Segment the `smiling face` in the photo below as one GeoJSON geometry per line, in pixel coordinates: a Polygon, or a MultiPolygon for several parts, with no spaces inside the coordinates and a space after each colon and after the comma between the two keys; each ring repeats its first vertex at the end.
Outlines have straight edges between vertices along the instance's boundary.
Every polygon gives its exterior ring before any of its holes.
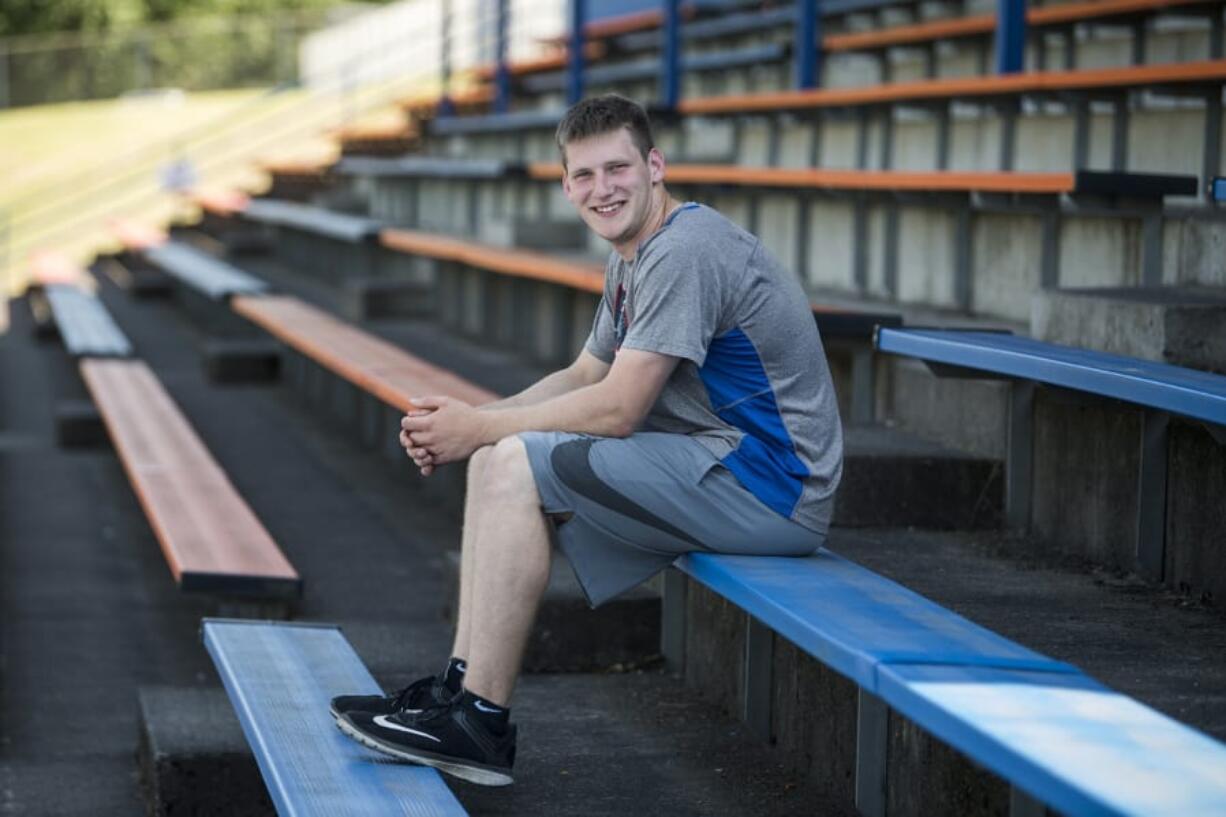
{"type": "Polygon", "coordinates": [[[658,215],[667,197],[662,183],[664,176],[664,158],[657,149],[652,148],[645,159],[626,127],[570,142],[565,145],[566,164],[563,179],[563,189],[585,223],[600,236],[610,242],[618,253],[628,260],[633,258],[638,246],[657,226],[658,215]]]}

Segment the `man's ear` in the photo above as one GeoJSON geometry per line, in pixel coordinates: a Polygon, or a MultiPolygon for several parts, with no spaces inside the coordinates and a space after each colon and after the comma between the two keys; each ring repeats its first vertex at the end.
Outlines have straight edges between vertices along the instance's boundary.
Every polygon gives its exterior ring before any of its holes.
{"type": "Polygon", "coordinates": [[[661,151],[654,147],[650,150],[647,158],[650,172],[650,179],[653,184],[663,182],[665,174],[665,160],[661,151]]]}

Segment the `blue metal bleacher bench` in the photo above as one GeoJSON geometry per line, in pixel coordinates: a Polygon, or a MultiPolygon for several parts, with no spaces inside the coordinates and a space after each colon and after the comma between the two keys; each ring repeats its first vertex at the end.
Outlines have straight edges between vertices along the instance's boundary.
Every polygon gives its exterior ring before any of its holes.
{"type": "Polygon", "coordinates": [[[380,694],[380,689],[338,628],[333,626],[205,619],[201,633],[256,759],[279,815],[413,815],[417,817],[455,817],[466,813],[434,769],[389,761],[339,733],[327,708],[331,697],[342,693],[380,694]]]}
{"type": "Polygon", "coordinates": [[[1140,474],[1138,483],[1137,560],[1142,572],[1160,580],[1164,564],[1167,428],[1171,414],[1201,422],[1219,443],[1226,444],[1226,376],[1165,364],[1054,344],[1006,334],[967,331],[881,328],[874,343],[879,351],[922,359],[937,375],[961,377],[995,377],[1012,381],[1007,451],[1006,504],[1010,524],[1021,529],[1029,525],[1033,470],[1032,412],[1036,385],[1061,388],[1071,394],[1111,399],[1137,406],[1144,410],[1140,474]]]}
{"type": "Polygon", "coordinates": [[[333,171],[339,175],[457,180],[497,180],[522,176],[526,173],[526,166],[521,162],[494,159],[437,157],[433,156],[379,157],[351,156],[342,158],[333,171]]]}
{"type": "Polygon", "coordinates": [[[179,281],[215,301],[223,301],[236,294],[259,294],[268,291],[267,283],[228,263],[178,241],[169,241],[144,251],[148,260],[179,281]]]}
{"type": "MultiPolygon", "coordinates": [[[[892,709],[1012,784],[1011,813],[1016,817],[1044,814],[1044,804],[1068,815],[1173,815],[1226,813],[1226,746],[1092,680],[1074,667],[1026,649],[947,610],[909,590],[824,549],[806,559],[689,554],[675,563],[681,571],[743,609],[749,615],[745,650],[744,717],[755,732],[770,735],[773,631],[859,685],[855,789],[857,809],[867,817],[882,817],[886,811],[888,711],[892,709]]],[[[677,605],[686,603],[676,574],[668,574],[665,640],[678,638],[677,605]]]]}
{"type": "Polygon", "coordinates": [[[378,221],[364,217],[345,214],[287,201],[267,199],[255,199],[248,203],[242,213],[245,218],[278,227],[287,227],[349,243],[358,243],[375,239],[382,226],[378,221]]]}
{"type": "Polygon", "coordinates": [[[76,286],[55,284],[44,287],[44,291],[56,325],[66,350],[75,358],[86,357],[111,357],[126,358],[133,354],[131,343],[96,296],[76,286]]]}

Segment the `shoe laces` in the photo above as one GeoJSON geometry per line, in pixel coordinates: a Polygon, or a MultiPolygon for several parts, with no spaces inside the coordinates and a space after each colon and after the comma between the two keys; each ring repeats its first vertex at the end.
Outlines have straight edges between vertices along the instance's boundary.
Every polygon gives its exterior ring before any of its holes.
{"type": "Polygon", "coordinates": [[[429,676],[417,680],[405,687],[396,694],[394,701],[396,709],[399,710],[410,708],[410,704],[413,698],[417,696],[419,692],[427,691],[437,682],[437,678],[429,676]]]}

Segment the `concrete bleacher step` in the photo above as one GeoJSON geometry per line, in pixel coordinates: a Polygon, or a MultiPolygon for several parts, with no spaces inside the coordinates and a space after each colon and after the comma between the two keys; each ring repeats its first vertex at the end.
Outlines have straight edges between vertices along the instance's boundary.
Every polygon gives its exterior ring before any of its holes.
{"type": "Polygon", "coordinates": [[[276,813],[225,692],[216,688],[142,687],[138,692],[140,731],[138,757],[148,815],[225,814],[235,817],[265,817],[276,813]]]}
{"type": "Polygon", "coordinates": [[[943,529],[971,529],[999,527],[1003,518],[1003,469],[999,460],[967,454],[903,431],[882,426],[862,427],[850,426],[845,429],[845,453],[843,477],[837,498],[833,524],[842,527],[909,527],[943,529]]]}
{"type": "MultiPolygon", "coordinates": [[[[524,724],[514,786],[490,790],[452,781],[457,797],[470,813],[532,815],[547,817],[580,814],[666,814],[711,817],[751,814],[774,817],[805,812],[840,817],[852,813],[793,773],[785,770],[742,726],[696,696],[676,679],[655,672],[597,675],[536,675],[522,678],[515,699],[515,717],[524,724]]],[[[225,692],[218,687],[152,687],[140,689],[140,759],[149,814],[269,817],[276,813],[225,692]]],[[[389,762],[391,770],[410,768],[389,762]]]]}
{"type": "Polygon", "coordinates": [[[1131,287],[1051,290],[1039,291],[1032,299],[1031,328],[1036,339],[1199,369],[1220,370],[1226,360],[1226,292],[1203,287],[1131,287]]]}
{"type": "MultiPolygon", "coordinates": [[[[571,672],[590,672],[614,669],[620,670],[657,665],[660,659],[660,629],[661,597],[655,582],[646,583],[596,609],[591,608],[565,556],[556,550],[549,583],[540,605],[523,664],[525,672],[532,673],[571,672]]],[[[446,577],[450,590],[444,616],[454,621],[454,602],[458,591],[460,556],[459,551],[451,551],[445,561],[446,577]]]]}

